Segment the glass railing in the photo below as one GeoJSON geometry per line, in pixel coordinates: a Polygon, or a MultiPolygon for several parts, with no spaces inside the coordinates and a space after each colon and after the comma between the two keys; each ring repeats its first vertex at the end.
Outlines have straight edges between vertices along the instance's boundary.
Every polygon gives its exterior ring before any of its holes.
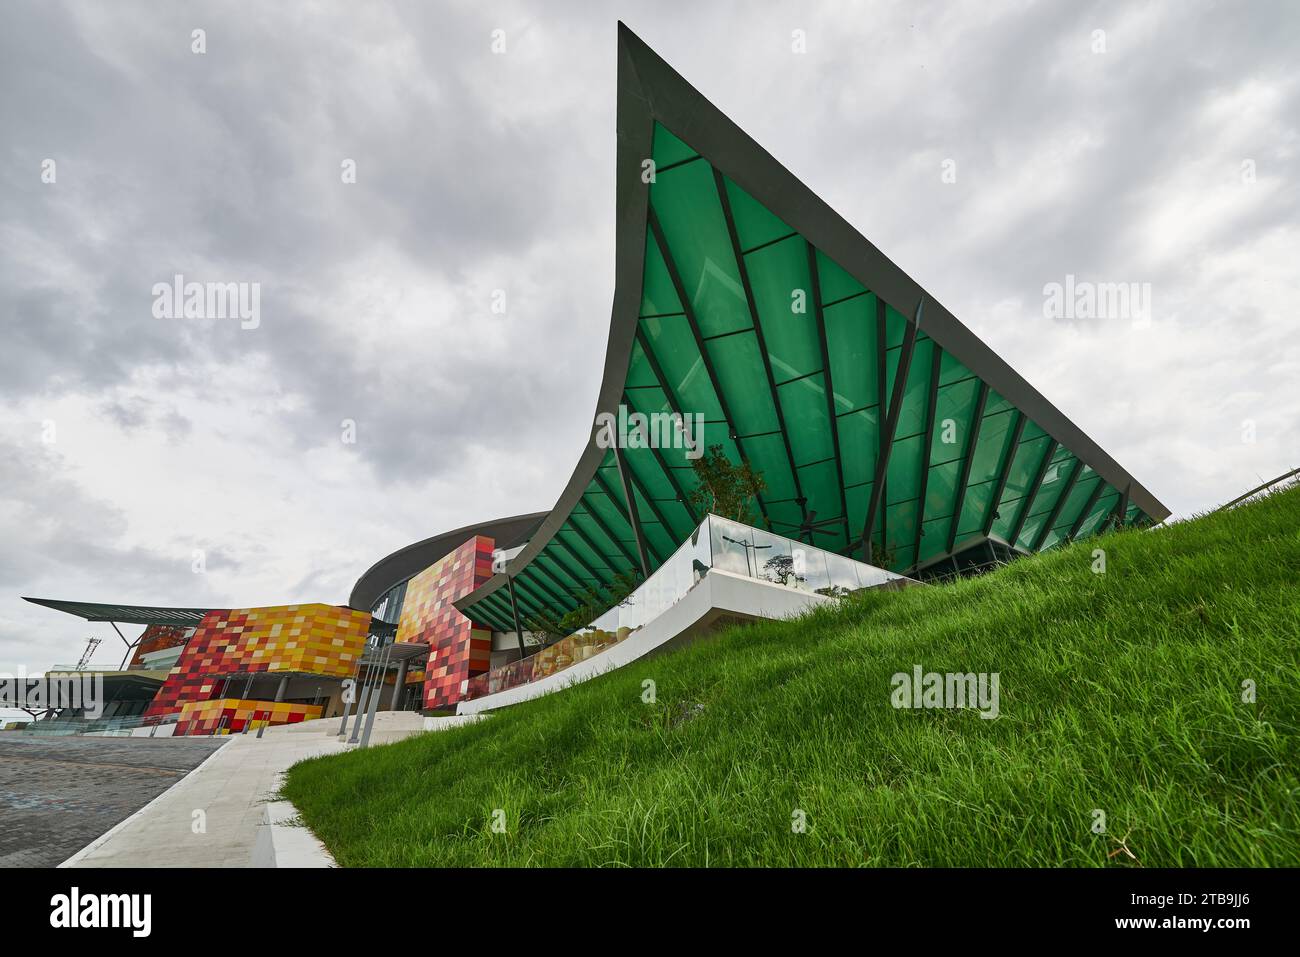
{"type": "Polygon", "coordinates": [[[101,718],[63,718],[41,719],[33,721],[24,726],[21,733],[38,736],[63,736],[97,734],[129,736],[134,729],[160,724],[157,716],[132,715],[123,717],[101,718]]]}
{"type": "Polygon", "coordinates": [[[513,688],[563,671],[619,643],[654,620],[683,598],[712,568],[801,591],[834,596],[905,580],[899,575],[804,543],[710,514],[705,518],[686,542],[622,602],[608,610],[588,626],[527,657],[470,678],[465,697],[472,699],[513,688]]]}

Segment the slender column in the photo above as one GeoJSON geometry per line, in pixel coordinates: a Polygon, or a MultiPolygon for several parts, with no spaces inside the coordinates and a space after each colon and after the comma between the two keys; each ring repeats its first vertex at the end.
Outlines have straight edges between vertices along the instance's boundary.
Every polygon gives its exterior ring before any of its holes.
{"type": "Polygon", "coordinates": [[[371,679],[374,672],[374,664],[367,665],[366,680],[363,685],[356,712],[356,718],[353,723],[353,730],[348,740],[348,744],[358,744],[360,735],[362,715],[366,711],[369,700],[371,679]]]}
{"type": "Polygon", "coordinates": [[[382,661],[379,668],[375,687],[371,699],[365,727],[360,746],[364,748],[368,747],[382,690],[382,680],[387,671],[387,667],[392,647],[391,642],[385,649],[382,661]]]}
{"type": "Polygon", "coordinates": [[[400,698],[404,689],[408,665],[408,661],[404,659],[400,662],[395,683],[394,691],[391,702],[391,710],[398,710],[400,698]]]}

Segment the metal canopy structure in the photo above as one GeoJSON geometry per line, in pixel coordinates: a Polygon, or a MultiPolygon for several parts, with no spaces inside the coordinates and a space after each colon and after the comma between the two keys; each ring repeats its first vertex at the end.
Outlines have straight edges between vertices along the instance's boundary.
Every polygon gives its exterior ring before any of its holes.
{"type": "MultiPolygon", "coordinates": [[[[762,523],[773,530],[904,573],[916,573],[990,542],[1027,554],[1118,525],[1150,524],[1170,511],[950,313],[620,24],[618,52],[615,294],[597,417],[626,413],[704,415],[703,446],[720,445],[731,461],[751,463],[768,485],[758,504],[762,523]]],[[[504,572],[455,603],[466,616],[505,632],[514,629],[511,591],[521,616],[560,615],[577,606],[584,589],[654,572],[700,520],[687,501],[696,481],[688,448],[627,446],[608,449],[597,424],[561,498],[504,572]]]]}
{"type": "Polygon", "coordinates": [[[499,548],[507,548],[526,539],[548,513],[540,512],[508,517],[466,526],[431,537],[407,546],[385,557],[369,568],[356,582],[349,598],[349,606],[357,610],[370,611],[387,590],[419,573],[476,534],[493,538],[499,548]]]}
{"type": "Polygon", "coordinates": [[[120,605],[23,597],[23,600],[67,613],[88,621],[146,625],[169,625],[181,627],[197,626],[212,609],[120,605]]]}

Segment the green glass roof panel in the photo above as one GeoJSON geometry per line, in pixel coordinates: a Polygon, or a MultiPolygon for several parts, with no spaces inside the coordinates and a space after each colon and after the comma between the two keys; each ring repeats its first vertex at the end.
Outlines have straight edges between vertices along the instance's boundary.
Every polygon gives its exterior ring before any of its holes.
{"type": "Polygon", "coordinates": [[[1019,547],[1027,549],[1031,548],[1048,517],[1046,513],[1039,513],[1026,519],[1020,535],[1015,544],[1019,547]]]}
{"type": "Polygon", "coordinates": [[[561,550],[548,545],[534,562],[547,570],[553,579],[572,591],[580,591],[585,585],[589,583],[589,579],[572,570],[560,557],[561,550]]]}
{"type": "Polygon", "coordinates": [[[979,381],[967,378],[949,386],[941,386],[936,397],[936,413],[930,453],[932,463],[945,463],[964,458],[967,453],[971,431],[971,424],[979,391],[979,381]]]}
{"type": "Polygon", "coordinates": [[[751,321],[731,242],[710,167],[701,161],[660,173],[656,183],[650,187],[651,205],[657,214],[682,285],[693,309],[702,336],[709,337],[750,327],[751,321]]]}
{"type": "Polygon", "coordinates": [[[957,492],[956,488],[961,472],[962,463],[958,460],[932,466],[929,471],[926,486],[926,504],[924,513],[926,521],[946,517],[950,517],[955,506],[957,492]]]}
{"type": "Polygon", "coordinates": [[[604,550],[598,551],[594,539],[589,543],[590,536],[584,537],[585,529],[576,521],[577,515],[573,512],[557,535],[575,556],[596,575],[603,580],[608,580],[616,567],[604,550]]]}
{"type": "MultiPolygon", "coordinates": [[[[933,341],[928,339],[922,340],[918,337],[914,347],[903,396],[903,402],[896,426],[896,437],[912,436],[925,430],[930,387],[929,382],[933,341]]],[[[886,358],[887,393],[891,401],[899,362],[901,358],[901,348],[888,350],[886,358]]]]}
{"type": "Polygon", "coordinates": [[[991,498],[997,489],[997,477],[1009,451],[1009,443],[1014,434],[1015,413],[1000,412],[983,417],[979,437],[971,467],[958,528],[958,538],[963,538],[983,531],[987,517],[994,504],[991,498]]]}
{"type": "Polygon", "coordinates": [[[827,519],[841,516],[840,491],[836,462],[832,459],[799,468],[800,478],[809,508],[817,510],[819,519],[827,519]]]}
{"type": "Polygon", "coordinates": [[[644,317],[663,315],[675,315],[683,313],[683,308],[659,249],[652,236],[647,230],[646,254],[643,272],[643,293],[639,315],[644,317]]]}
{"type": "Polygon", "coordinates": [[[742,251],[748,250],[789,237],[794,232],[784,222],[732,181],[724,178],[726,188],[738,237],[742,251]]]}
{"type": "Polygon", "coordinates": [[[964,496],[958,531],[958,540],[982,532],[989,510],[992,505],[992,496],[997,483],[993,480],[968,485],[964,496]]]}
{"type": "Polygon", "coordinates": [[[747,456],[752,466],[761,473],[767,487],[764,499],[774,499],[793,498],[796,493],[793,477],[791,473],[783,439],[779,431],[768,434],[751,436],[744,439],[744,445],[747,456]]]}
{"type": "Polygon", "coordinates": [[[652,351],[668,380],[667,387],[677,398],[681,405],[680,411],[685,415],[703,413],[707,419],[718,421],[723,419],[722,411],[687,321],[683,316],[666,319],[648,319],[641,322],[652,351]]]}
{"type": "Polygon", "coordinates": [[[1015,412],[999,412],[994,414],[986,414],[981,421],[980,434],[970,472],[970,482],[975,483],[994,478],[1000,465],[1004,460],[1004,455],[1015,428],[1015,412]]]}
{"type": "Polygon", "coordinates": [[[660,123],[655,123],[653,134],[653,147],[652,156],[657,170],[666,166],[670,166],[690,159],[698,155],[693,149],[660,123]]]}
{"type": "Polygon", "coordinates": [[[845,485],[849,486],[872,481],[879,451],[878,421],[878,406],[838,417],[838,430],[845,485]]]}
{"type": "Polygon", "coordinates": [[[659,389],[659,383],[639,343],[634,342],[629,362],[628,374],[625,388],[631,390],[649,387],[659,389]]]}
{"type": "Polygon", "coordinates": [[[886,550],[892,549],[895,555],[892,568],[909,568],[914,564],[917,506],[916,499],[891,505],[886,509],[886,550]]]}
{"type": "Polygon", "coordinates": [[[1069,483],[1069,477],[1076,461],[1071,452],[1059,447],[1044,475],[1039,488],[1030,507],[1030,517],[1052,512],[1058,499],[1069,483]]]}
{"type": "Polygon", "coordinates": [[[821,370],[822,362],[807,259],[807,249],[804,243],[782,242],[762,249],[746,256],[754,297],[775,379],[779,383],[821,370]]]}
{"type": "Polygon", "coordinates": [[[859,546],[858,539],[864,524],[872,488],[871,482],[861,485],[846,487],[845,494],[849,517],[849,526],[855,537],[854,546],[856,550],[859,546]]]}
{"type": "Polygon", "coordinates": [[[940,374],[940,387],[951,385],[962,380],[967,380],[975,378],[972,372],[953,355],[945,350],[941,359],[940,374]]]}
{"type": "MultiPolygon", "coordinates": [[[[1022,439],[1018,446],[1009,471],[1005,489],[997,508],[1000,517],[996,519],[992,531],[994,535],[1006,540],[1012,531],[1020,513],[1023,498],[1036,475],[1050,441],[1046,435],[1041,434],[1028,442],[1022,439]]],[[[1030,423],[1026,423],[1025,433],[1029,428],[1030,423]]]]}
{"type": "Polygon", "coordinates": [[[986,399],[985,412],[986,417],[1005,412],[1010,412],[1015,410],[1015,406],[999,393],[995,390],[990,388],[986,399]]]}
{"type": "Polygon", "coordinates": [[[924,521],[918,563],[923,563],[947,552],[947,540],[951,526],[952,520],[951,516],[943,516],[924,521]]]}
{"type": "Polygon", "coordinates": [[[779,425],[770,389],[767,385],[757,338],[753,332],[746,332],[711,341],[706,344],[715,368],[720,387],[728,398],[729,410],[738,433],[744,435],[775,431],[779,425]]]}
{"type": "Polygon", "coordinates": [[[778,386],[778,393],[784,414],[787,432],[797,466],[829,458],[834,454],[834,450],[828,420],[823,377],[820,373],[778,386]]]}
{"type": "Polygon", "coordinates": [[[1026,418],[1026,423],[1022,433],[1021,440],[1022,444],[1031,442],[1047,435],[1040,426],[1031,419],[1026,418]]]}
{"type": "MultiPolygon", "coordinates": [[[[832,259],[824,254],[821,250],[817,250],[816,255],[823,304],[836,303],[854,296],[863,296],[867,292],[866,288],[832,259]]],[[[874,310],[874,297],[872,297],[872,307],[874,310]]]]}
{"type": "Polygon", "coordinates": [[[676,498],[676,491],[668,474],[659,466],[659,462],[652,450],[639,448],[633,449],[625,449],[624,457],[640,488],[657,501],[664,500],[672,500],[676,498]]]}
{"type": "Polygon", "coordinates": [[[886,493],[891,504],[916,499],[919,491],[919,482],[922,462],[924,435],[917,435],[894,442],[886,473],[886,493]]]}
{"type": "Polygon", "coordinates": [[[587,512],[574,511],[570,521],[574,528],[581,531],[598,548],[604,566],[615,571],[625,571],[632,567],[633,561],[624,553],[619,541],[600,527],[599,523],[587,512]]]}
{"type": "Polygon", "coordinates": [[[1062,529],[1067,533],[1073,526],[1083,508],[1088,502],[1101,479],[1091,468],[1085,465],[1060,510],[1054,529],[1062,529]]]}
{"type": "Polygon", "coordinates": [[[842,413],[879,405],[877,373],[875,321],[876,308],[874,295],[869,294],[823,308],[823,312],[837,411],[842,413]]]}
{"type": "Polygon", "coordinates": [[[908,321],[900,312],[891,305],[886,304],[886,349],[892,349],[901,346],[903,342],[908,321]]]}
{"type": "Polygon", "coordinates": [[[773,530],[787,537],[795,537],[795,532],[791,526],[796,526],[802,521],[802,512],[799,506],[792,500],[774,501],[767,504],[769,518],[776,524],[773,530]]]}
{"type": "Polygon", "coordinates": [[[1103,525],[1107,518],[1117,506],[1120,496],[1118,491],[1108,484],[1105,490],[1094,505],[1080,530],[1079,538],[1083,538],[1097,533],[1103,525]]]}

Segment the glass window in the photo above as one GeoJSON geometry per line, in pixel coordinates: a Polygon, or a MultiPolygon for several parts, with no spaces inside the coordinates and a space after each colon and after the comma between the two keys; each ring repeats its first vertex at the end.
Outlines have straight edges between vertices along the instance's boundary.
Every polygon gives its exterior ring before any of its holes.
{"type": "Polygon", "coordinates": [[[794,568],[791,542],[786,538],[755,528],[750,528],[748,537],[746,541],[750,552],[753,571],[750,576],[785,585],[793,585],[796,579],[794,568]]]}
{"type": "Polygon", "coordinates": [[[831,582],[828,566],[829,553],[798,541],[793,541],[791,547],[795,577],[792,583],[802,590],[823,594],[830,588],[831,582]]]}
{"type": "Polygon", "coordinates": [[[858,563],[849,558],[831,553],[827,553],[825,557],[830,585],[830,587],[850,591],[858,589],[860,585],[857,569],[858,563]]]}

